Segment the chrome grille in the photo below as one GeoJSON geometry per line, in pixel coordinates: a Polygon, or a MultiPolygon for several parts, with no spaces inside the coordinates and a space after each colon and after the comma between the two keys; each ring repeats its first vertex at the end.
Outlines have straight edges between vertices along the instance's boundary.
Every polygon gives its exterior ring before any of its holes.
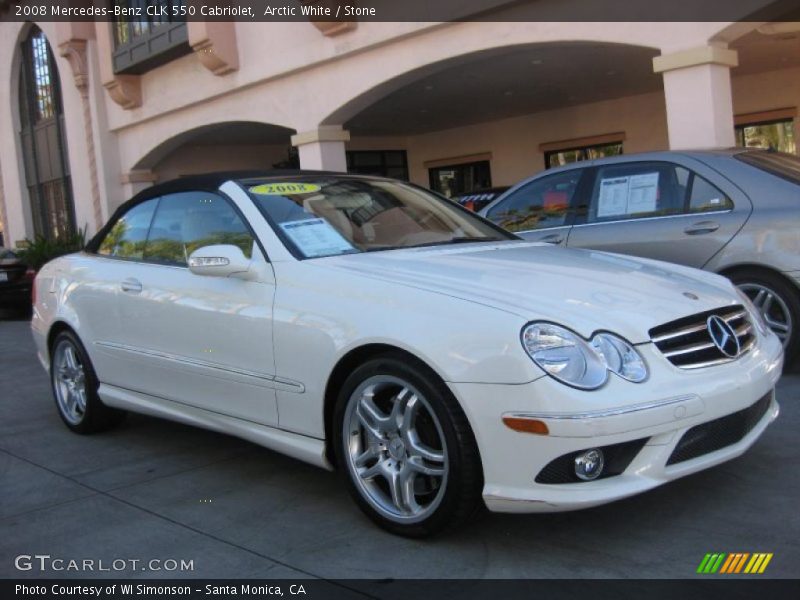
{"type": "Polygon", "coordinates": [[[652,329],[649,332],[651,339],[656,346],[671,363],[681,368],[692,369],[720,364],[734,360],[750,350],[755,342],[753,326],[745,309],[738,304],[697,314],[670,322],[652,329]],[[708,329],[708,319],[713,316],[718,316],[731,326],[739,342],[740,350],[738,355],[734,357],[726,356],[715,344],[708,329]]]}

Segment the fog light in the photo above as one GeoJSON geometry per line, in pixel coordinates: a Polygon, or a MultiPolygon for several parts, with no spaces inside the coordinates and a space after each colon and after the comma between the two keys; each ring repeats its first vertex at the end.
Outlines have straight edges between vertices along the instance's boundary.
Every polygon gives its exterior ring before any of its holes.
{"type": "Polygon", "coordinates": [[[599,477],[603,471],[604,463],[604,458],[602,450],[598,449],[589,449],[577,455],[574,460],[574,467],[576,476],[583,481],[590,481],[599,477]]]}

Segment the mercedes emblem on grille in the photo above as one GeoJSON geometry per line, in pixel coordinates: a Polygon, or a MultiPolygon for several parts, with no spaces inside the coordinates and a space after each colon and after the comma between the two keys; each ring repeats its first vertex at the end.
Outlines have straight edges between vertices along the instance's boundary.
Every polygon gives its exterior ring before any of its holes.
{"type": "Polygon", "coordinates": [[[707,330],[715,346],[727,357],[734,358],[739,355],[740,349],[739,341],[734,330],[727,322],[717,315],[712,315],[707,320],[707,330]]]}

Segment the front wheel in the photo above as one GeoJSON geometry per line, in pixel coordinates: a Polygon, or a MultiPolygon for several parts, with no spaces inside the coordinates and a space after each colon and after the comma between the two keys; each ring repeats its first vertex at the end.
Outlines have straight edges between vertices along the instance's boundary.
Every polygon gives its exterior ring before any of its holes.
{"type": "Polygon", "coordinates": [[[433,374],[392,357],[373,360],[356,369],[346,381],[340,393],[336,407],[334,444],[338,462],[352,495],[362,510],[380,526],[394,533],[414,537],[429,536],[468,518],[479,508],[481,499],[482,471],[475,440],[464,413],[447,388],[433,374]]]}

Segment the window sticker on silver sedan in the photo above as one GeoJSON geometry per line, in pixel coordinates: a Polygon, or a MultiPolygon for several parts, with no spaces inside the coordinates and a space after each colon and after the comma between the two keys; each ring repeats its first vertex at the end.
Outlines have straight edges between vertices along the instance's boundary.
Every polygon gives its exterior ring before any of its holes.
{"type": "Polygon", "coordinates": [[[321,218],[315,218],[279,223],[283,230],[306,257],[312,257],[341,254],[353,251],[354,247],[337,231],[325,220],[321,218]]]}
{"type": "Polygon", "coordinates": [[[317,192],[321,189],[320,185],[300,182],[276,182],[257,185],[249,188],[250,193],[262,195],[288,195],[307,194],[317,192]]]}
{"type": "Polygon", "coordinates": [[[597,211],[597,216],[601,218],[630,214],[654,212],[656,208],[658,193],[659,172],[654,172],[635,175],[601,179],[597,211]]]}

